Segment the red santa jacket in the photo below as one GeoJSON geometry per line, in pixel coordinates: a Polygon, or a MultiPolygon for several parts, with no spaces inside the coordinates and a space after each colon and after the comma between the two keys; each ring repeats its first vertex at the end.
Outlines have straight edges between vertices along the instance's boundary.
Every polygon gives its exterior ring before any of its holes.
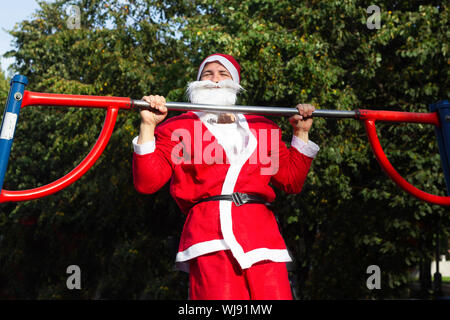
{"type": "Polygon", "coordinates": [[[237,114],[238,120],[247,133],[243,151],[230,162],[225,151],[212,133],[211,124],[199,119],[198,113],[189,112],[168,119],[156,127],[155,133],[156,147],[154,152],[141,155],[134,152],[133,157],[133,174],[135,187],[138,192],[150,194],[156,192],[170,180],[170,193],[186,217],[181,237],[176,261],[179,268],[188,271],[186,262],[198,256],[221,250],[230,250],[243,269],[247,268],[259,261],[268,260],[279,262],[292,262],[272,211],[265,204],[247,204],[236,207],[232,201],[208,201],[193,205],[200,200],[211,196],[238,192],[261,195],[270,203],[276,198],[270,183],[288,193],[300,193],[313,158],[293,147],[287,148],[281,137],[281,130],[275,123],[261,116],[237,114]]]}

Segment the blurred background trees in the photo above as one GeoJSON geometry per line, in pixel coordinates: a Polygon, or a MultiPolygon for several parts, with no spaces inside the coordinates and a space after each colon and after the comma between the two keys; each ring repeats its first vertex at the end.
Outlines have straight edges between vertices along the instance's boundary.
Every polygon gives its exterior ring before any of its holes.
{"type": "MultiPolygon", "coordinates": [[[[300,102],[310,102],[323,109],[353,110],[358,108],[426,112],[430,103],[449,98],[448,42],[448,3],[439,1],[377,1],[381,11],[381,29],[370,29],[366,25],[370,1],[344,0],[325,1],[247,0],[219,2],[211,0],[171,1],[142,1],[63,0],[42,4],[32,19],[21,22],[11,33],[15,38],[17,49],[7,54],[16,59],[13,70],[29,78],[28,90],[44,92],[124,96],[138,98],[150,93],[164,95],[171,101],[183,101],[186,83],[195,79],[199,63],[210,53],[221,52],[235,56],[242,67],[242,86],[247,89],[240,99],[240,104],[290,106],[300,102]],[[71,4],[80,7],[80,28],[68,28],[71,4]]],[[[0,298],[187,299],[187,275],[172,269],[184,218],[169,195],[167,186],[154,195],[140,195],[133,188],[131,170],[132,138],[138,134],[139,114],[122,111],[104,154],[87,174],[67,189],[44,199],[27,202],[1,204],[0,215],[0,298]],[[72,264],[79,265],[82,271],[82,290],[67,290],[65,269],[72,264]]],[[[290,272],[298,299],[389,298],[409,297],[410,273],[420,265],[427,265],[433,256],[439,219],[443,253],[450,230],[449,209],[419,201],[399,189],[381,170],[372,153],[362,125],[357,121],[316,119],[310,138],[321,146],[301,195],[287,195],[277,190],[275,209],[285,239],[295,261],[290,272]],[[374,264],[381,268],[381,290],[367,290],[367,267],[374,264]]],[[[21,112],[4,187],[12,190],[30,188],[48,183],[65,174],[85,157],[100,131],[105,113],[101,110],[28,107],[21,112]]],[[[407,180],[430,193],[445,195],[445,185],[434,131],[431,126],[406,124],[379,124],[377,129],[389,160],[407,180]]],[[[272,118],[284,129],[285,141],[290,142],[291,130],[286,118],[272,118]]],[[[0,96],[4,102],[8,86],[6,80],[0,84],[0,96]]]]}

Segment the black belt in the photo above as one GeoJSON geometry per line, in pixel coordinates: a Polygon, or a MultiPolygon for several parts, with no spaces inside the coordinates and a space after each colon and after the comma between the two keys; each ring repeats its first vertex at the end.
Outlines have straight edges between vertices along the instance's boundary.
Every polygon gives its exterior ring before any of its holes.
{"type": "Polygon", "coordinates": [[[194,206],[201,202],[212,201],[226,200],[231,201],[237,206],[240,206],[244,204],[251,203],[261,203],[270,206],[270,203],[266,201],[263,197],[256,195],[249,194],[237,192],[236,192],[229,195],[221,195],[213,196],[206,198],[200,200],[194,204],[194,206]]]}

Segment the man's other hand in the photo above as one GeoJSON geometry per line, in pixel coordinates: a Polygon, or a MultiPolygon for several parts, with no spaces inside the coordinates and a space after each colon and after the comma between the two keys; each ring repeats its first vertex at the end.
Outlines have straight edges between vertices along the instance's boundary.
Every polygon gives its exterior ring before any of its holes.
{"type": "Polygon", "coordinates": [[[167,107],[165,106],[166,102],[165,98],[163,96],[155,95],[151,95],[149,96],[145,96],[141,99],[150,104],[150,107],[154,110],[142,109],[140,110],[141,120],[141,124],[155,126],[164,120],[167,115],[168,111],[167,107]]]}
{"type": "Polygon", "coordinates": [[[315,109],[314,105],[308,104],[299,104],[295,107],[298,109],[299,114],[294,115],[289,118],[289,121],[293,127],[294,135],[295,135],[306,142],[308,141],[308,133],[311,128],[313,121],[312,114],[315,109]]]}

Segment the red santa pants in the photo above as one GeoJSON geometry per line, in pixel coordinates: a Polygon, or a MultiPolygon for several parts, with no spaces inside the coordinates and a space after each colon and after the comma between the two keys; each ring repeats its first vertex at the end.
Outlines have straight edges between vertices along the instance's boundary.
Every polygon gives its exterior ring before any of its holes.
{"type": "Polygon", "coordinates": [[[277,263],[269,261],[262,261],[253,265],[250,268],[242,270],[236,260],[232,255],[230,250],[220,251],[198,257],[190,261],[190,271],[189,276],[190,286],[189,299],[195,300],[292,300],[292,295],[285,263],[277,263]]]}

